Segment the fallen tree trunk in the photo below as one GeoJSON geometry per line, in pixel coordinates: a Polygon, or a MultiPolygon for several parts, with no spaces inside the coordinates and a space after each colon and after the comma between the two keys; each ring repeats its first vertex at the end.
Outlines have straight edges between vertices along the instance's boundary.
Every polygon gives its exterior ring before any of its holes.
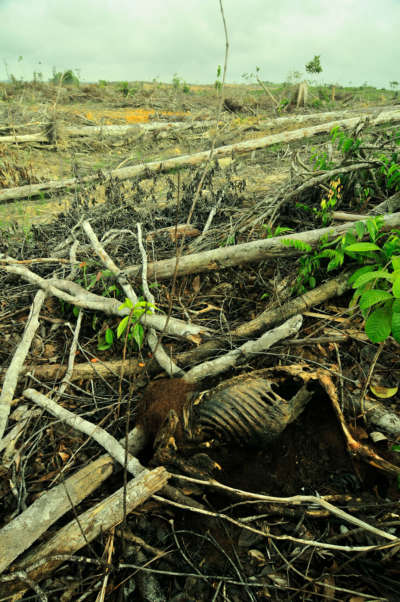
{"type": "MultiPolygon", "coordinates": [[[[111,125],[67,127],[62,128],[61,132],[70,137],[89,137],[100,136],[100,137],[129,135],[136,132],[149,131],[167,131],[171,129],[187,130],[188,129],[201,129],[214,126],[217,122],[214,120],[208,120],[204,121],[180,122],[161,122],[139,123],[128,125],[111,125]]],[[[362,110],[345,110],[286,116],[262,121],[258,124],[258,128],[273,127],[277,127],[290,123],[303,123],[312,120],[343,119],[351,116],[360,116],[364,114],[377,113],[393,110],[391,106],[374,106],[367,107],[362,110]]],[[[12,134],[0,137],[0,143],[48,142],[49,139],[45,131],[28,134],[12,134]]],[[[14,129],[19,126],[13,126],[14,129]]]]}
{"type": "Polygon", "coordinates": [[[361,110],[356,110],[346,109],[339,111],[334,111],[319,113],[313,113],[296,115],[292,115],[261,121],[258,125],[263,128],[266,127],[279,127],[279,126],[291,123],[303,123],[312,120],[319,119],[320,121],[330,119],[342,119],[374,113],[378,114],[384,112],[393,111],[393,106],[373,106],[364,108],[361,110]]]}
{"type": "Polygon", "coordinates": [[[38,132],[31,134],[9,135],[0,137],[0,144],[13,143],[38,142],[49,142],[49,139],[45,132],[38,132]]]}
{"type": "MultiPolygon", "coordinates": [[[[280,133],[216,148],[212,155],[216,159],[236,154],[244,154],[279,143],[295,141],[311,137],[317,134],[330,132],[333,127],[351,128],[357,125],[361,117],[355,117],[347,119],[329,122],[310,127],[280,133]]],[[[113,170],[109,173],[104,173],[105,177],[110,176],[121,181],[141,176],[150,175],[154,173],[166,173],[174,169],[197,166],[208,160],[210,156],[210,150],[197,153],[171,158],[164,161],[157,161],[113,170]]],[[[7,189],[0,191],[0,202],[36,196],[41,192],[49,192],[64,189],[78,184],[78,179],[73,178],[63,180],[43,182],[43,183],[7,189]]],[[[372,126],[389,121],[394,122],[400,121],[400,111],[393,111],[383,113],[369,121],[372,126]]],[[[86,183],[96,181],[98,174],[80,178],[79,183],[86,183]]]]}
{"type": "MultiPolygon", "coordinates": [[[[125,136],[150,131],[186,130],[191,129],[204,129],[212,126],[216,124],[216,120],[207,120],[209,121],[187,122],[168,122],[138,123],[130,125],[109,125],[91,126],[69,127],[61,128],[60,134],[70,137],[90,137],[125,136]]],[[[31,134],[14,134],[0,137],[0,144],[5,143],[44,142],[51,142],[45,130],[31,134]]]]}
{"type": "MultiPolygon", "coordinates": [[[[213,271],[229,267],[262,261],[269,257],[297,255],[302,252],[285,243],[285,241],[300,241],[315,247],[324,235],[329,241],[353,228],[356,222],[348,222],[335,227],[329,227],[288,235],[254,241],[210,250],[191,255],[181,256],[176,272],[177,276],[195,273],[213,271]]],[[[152,280],[164,280],[170,278],[175,273],[176,265],[176,257],[152,263],[148,265],[147,277],[152,280]]],[[[400,226],[400,212],[383,216],[385,228],[400,226]]],[[[143,266],[135,265],[124,269],[126,274],[136,277],[140,275],[143,266]]],[[[364,220],[359,220],[365,223],[368,217],[364,220]]]]}
{"type": "Polygon", "coordinates": [[[206,121],[178,122],[166,122],[138,123],[130,125],[87,126],[75,127],[68,127],[63,130],[69,137],[90,136],[98,136],[102,137],[109,136],[127,135],[139,131],[162,131],[175,130],[204,129],[216,125],[216,120],[208,120],[206,121]]]}

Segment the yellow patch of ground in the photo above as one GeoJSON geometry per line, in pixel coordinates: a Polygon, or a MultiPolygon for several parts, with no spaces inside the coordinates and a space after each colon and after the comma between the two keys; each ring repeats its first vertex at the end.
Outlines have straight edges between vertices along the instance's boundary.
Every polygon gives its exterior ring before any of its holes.
{"type": "MultiPolygon", "coordinates": [[[[116,122],[124,121],[128,123],[145,123],[156,116],[154,110],[150,109],[137,108],[135,109],[129,107],[110,109],[91,109],[84,113],[83,114],[82,109],[78,109],[63,107],[62,110],[66,110],[78,115],[84,114],[87,119],[94,122],[94,123],[111,125],[116,122]]],[[[183,112],[162,111],[158,111],[157,114],[173,118],[190,114],[183,112]]]]}

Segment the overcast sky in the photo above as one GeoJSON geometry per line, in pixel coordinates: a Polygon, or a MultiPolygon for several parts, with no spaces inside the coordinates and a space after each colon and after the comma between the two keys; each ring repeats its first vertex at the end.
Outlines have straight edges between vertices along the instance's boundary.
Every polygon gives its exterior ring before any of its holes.
{"type": "MultiPolygon", "coordinates": [[[[224,35],[218,0],[0,0],[0,80],[7,80],[7,73],[32,80],[33,72],[41,72],[47,81],[53,70],[76,69],[82,81],[111,80],[151,80],[156,77],[170,83],[175,73],[190,83],[210,83],[215,81],[217,66],[223,63],[225,46],[224,35]]],[[[228,82],[242,82],[242,74],[252,72],[259,66],[261,79],[276,82],[282,81],[295,70],[305,73],[304,65],[316,55],[321,55],[322,82],[360,85],[365,82],[380,87],[389,87],[389,81],[400,81],[400,0],[223,0],[229,36],[228,82]]]]}

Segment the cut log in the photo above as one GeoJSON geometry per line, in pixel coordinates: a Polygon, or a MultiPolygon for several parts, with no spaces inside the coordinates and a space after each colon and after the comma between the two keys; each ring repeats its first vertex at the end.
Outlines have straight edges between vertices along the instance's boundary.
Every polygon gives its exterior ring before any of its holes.
{"type": "MultiPolygon", "coordinates": [[[[212,156],[216,159],[237,154],[244,154],[276,144],[289,142],[311,137],[318,134],[329,133],[333,127],[351,128],[357,125],[361,117],[354,117],[347,119],[325,123],[314,126],[271,135],[257,139],[253,139],[229,145],[216,148],[212,156]]],[[[172,170],[200,165],[210,158],[210,150],[197,153],[171,158],[164,161],[158,161],[117,169],[104,173],[105,177],[110,176],[121,181],[141,176],[150,175],[154,173],[167,173],[172,170]]],[[[37,196],[42,193],[65,189],[78,184],[78,179],[73,178],[63,180],[46,182],[14,188],[10,188],[0,191],[0,202],[37,196]]],[[[371,119],[369,124],[376,125],[387,122],[395,122],[400,121],[400,111],[393,111],[383,113],[371,119]]],[[[79,184],[95,181],[99,176],[95,174],[81,178],[79,184]]]]}
{"type": "MultiPolygon", "coordinates": [[[[18,566],[28,567],[28,573],[30,579],[39,581],[50,575],[53,570],[63,562],[64,558],[56,555],[70,555],[75,553],[98,536],[124,520],[125,512],[128,514],[165,486],[169,475],[163,467],[158,467],[151,471],[148,471],[129,481],[126,488],[122,487],[107,498],[102,500],[94,507],[88,509],[59,530],[46,542],[37,547],[32,549],[18,566]],[[43,559],[47,560],[45,563],[39,562],[43,559]],[[37,563],[35,567],[29,568],[37,563]]],[[[12,584],[8,583],[0,585],[1,596],[20,590],[26,591],[26,585],[17,580],[12,584]]],[[[12,547],[13,540],[11,536],[4,544],[8,547],[12,547]]],[[[52,509],[46,509],[47,514],[52,509]]]]}
{"type": "MultiPolygon", "coordinates": [[[[354,227],[355,222],[348,222],[335,227],[327,227],[299,233],[259,240],[241,244],[213,249],[195,254],[182,256],[179,261],[177,272],[177,276],[218,270],[229,267],[262,261],[269,257],[297,255],[302,253],[283,241],[301,241],[315,247],[324,235],[330,240],[346,232],[354,227]]],[[[148,264],[148,279],[164,280],[169,278],[175,273],[176,263],[176,257],[148,264]]],[[[400,226],[400,212],[383,216],[384,224],[387,228],[400,226]]],[[[125,268],[125,273],[135,277],[140,275],[142,268],[141,264],[125,268]]],[[[364,219],[359,221],[365,223],[364,219]]]]}
{"type": "MultiPolygon", "coordinates": [[[[127,136],[148,131],[158,131],[198,129],[205,129],[216,125],[216,120],[207,120],[209,121],[177,122],[164,122],[140,123],[129,125],[109,125],[91,126],[69,127],[61,128],[60,134],[70,137],[90,137],[127,136]]],[[[9,135],[0,137],[0,144],[5,143],[44,142],[49,142],[49,137],[44,131],[31,134],[9,135]]]]}

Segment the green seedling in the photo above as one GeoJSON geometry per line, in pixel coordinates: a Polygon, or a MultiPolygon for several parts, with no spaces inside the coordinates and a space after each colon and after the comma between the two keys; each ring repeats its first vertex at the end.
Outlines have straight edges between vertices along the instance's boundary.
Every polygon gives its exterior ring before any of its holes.
{"type": "Polygon", "coordinates": [[[330,187],[326,197],[323,198],[320,203],[320,209],[315,211],[316,215],[320,218],[324,226],[328,225],[332,219],[332,214],[335,209],[337,205],[342,199],[342,188],[340,177],[336,180],[330,180],[330,187]]]}
{"type": "Polygon", "coordinates": [[[265,237],[267,238],[271,238],[279,236],[282,234],[287,233],[293,231],[293,228],[278,226],[273,230],[271,226],[264,224],[263,227],[265,230],[265,237]]]}
{"type": "Polygon", "coordinates": [[[331,129],[330,134],[333,142],[336,141],[338,149],[342,151],[345,156],[354,155],[362,143],[361,139],[357,138],[355,139],[347,135],[345,132],[341,131],[339,125],[331,129]]]}
{"type": "Polygon", "coordinates": [[[144,329],[139,321],[144,314],[152,314],[156,309],[155,305],[144,300],[141,296],[135,306],[130,299],[126,298],[124,303],[119,308],[119,310],[126,308],[130,310],[129,315],[121,319],[117,329],[117,338],[120,339],[124,332],[127,340],[133,340],[140,351],[144,338],[144,329]]]}
{"type": "Polygon", "coordinates": [[[319,153],[313,149],[311,149],[315,151],[311,155],[310,160],[313,164],[313,169],[317,171],[323,171],[331,169],[334,165],[334,163],[328,160],[328,153],[324,151],[319,153]]]}
{"type": "Polygon", "coordinates": [[[235,235],[233,234],[234,235],[229,235],[224,241],[220,243],[221,248],[222,247],[235,245],[235,235]]]}
{"type": "Polygon", "coordinates": [[[107,328],[105,332],[104,337],[100,336],[98,338],[98,342],[97,349],[100,350],[107,350],[113,345],[114,341],[114,333],[112,329],[111,328],[107,328]]]}
{"type": "Polygon", "coordinates": [[[400,190],[400,165],[397,161],[398,157],[398,152],[392,154],[393,157],[389,158],[384,155],[380,155],[379,158],[383,164],[380,169],[380,173],[385,177],[387,189],[390,191],[396,191],[400,190]]]}

